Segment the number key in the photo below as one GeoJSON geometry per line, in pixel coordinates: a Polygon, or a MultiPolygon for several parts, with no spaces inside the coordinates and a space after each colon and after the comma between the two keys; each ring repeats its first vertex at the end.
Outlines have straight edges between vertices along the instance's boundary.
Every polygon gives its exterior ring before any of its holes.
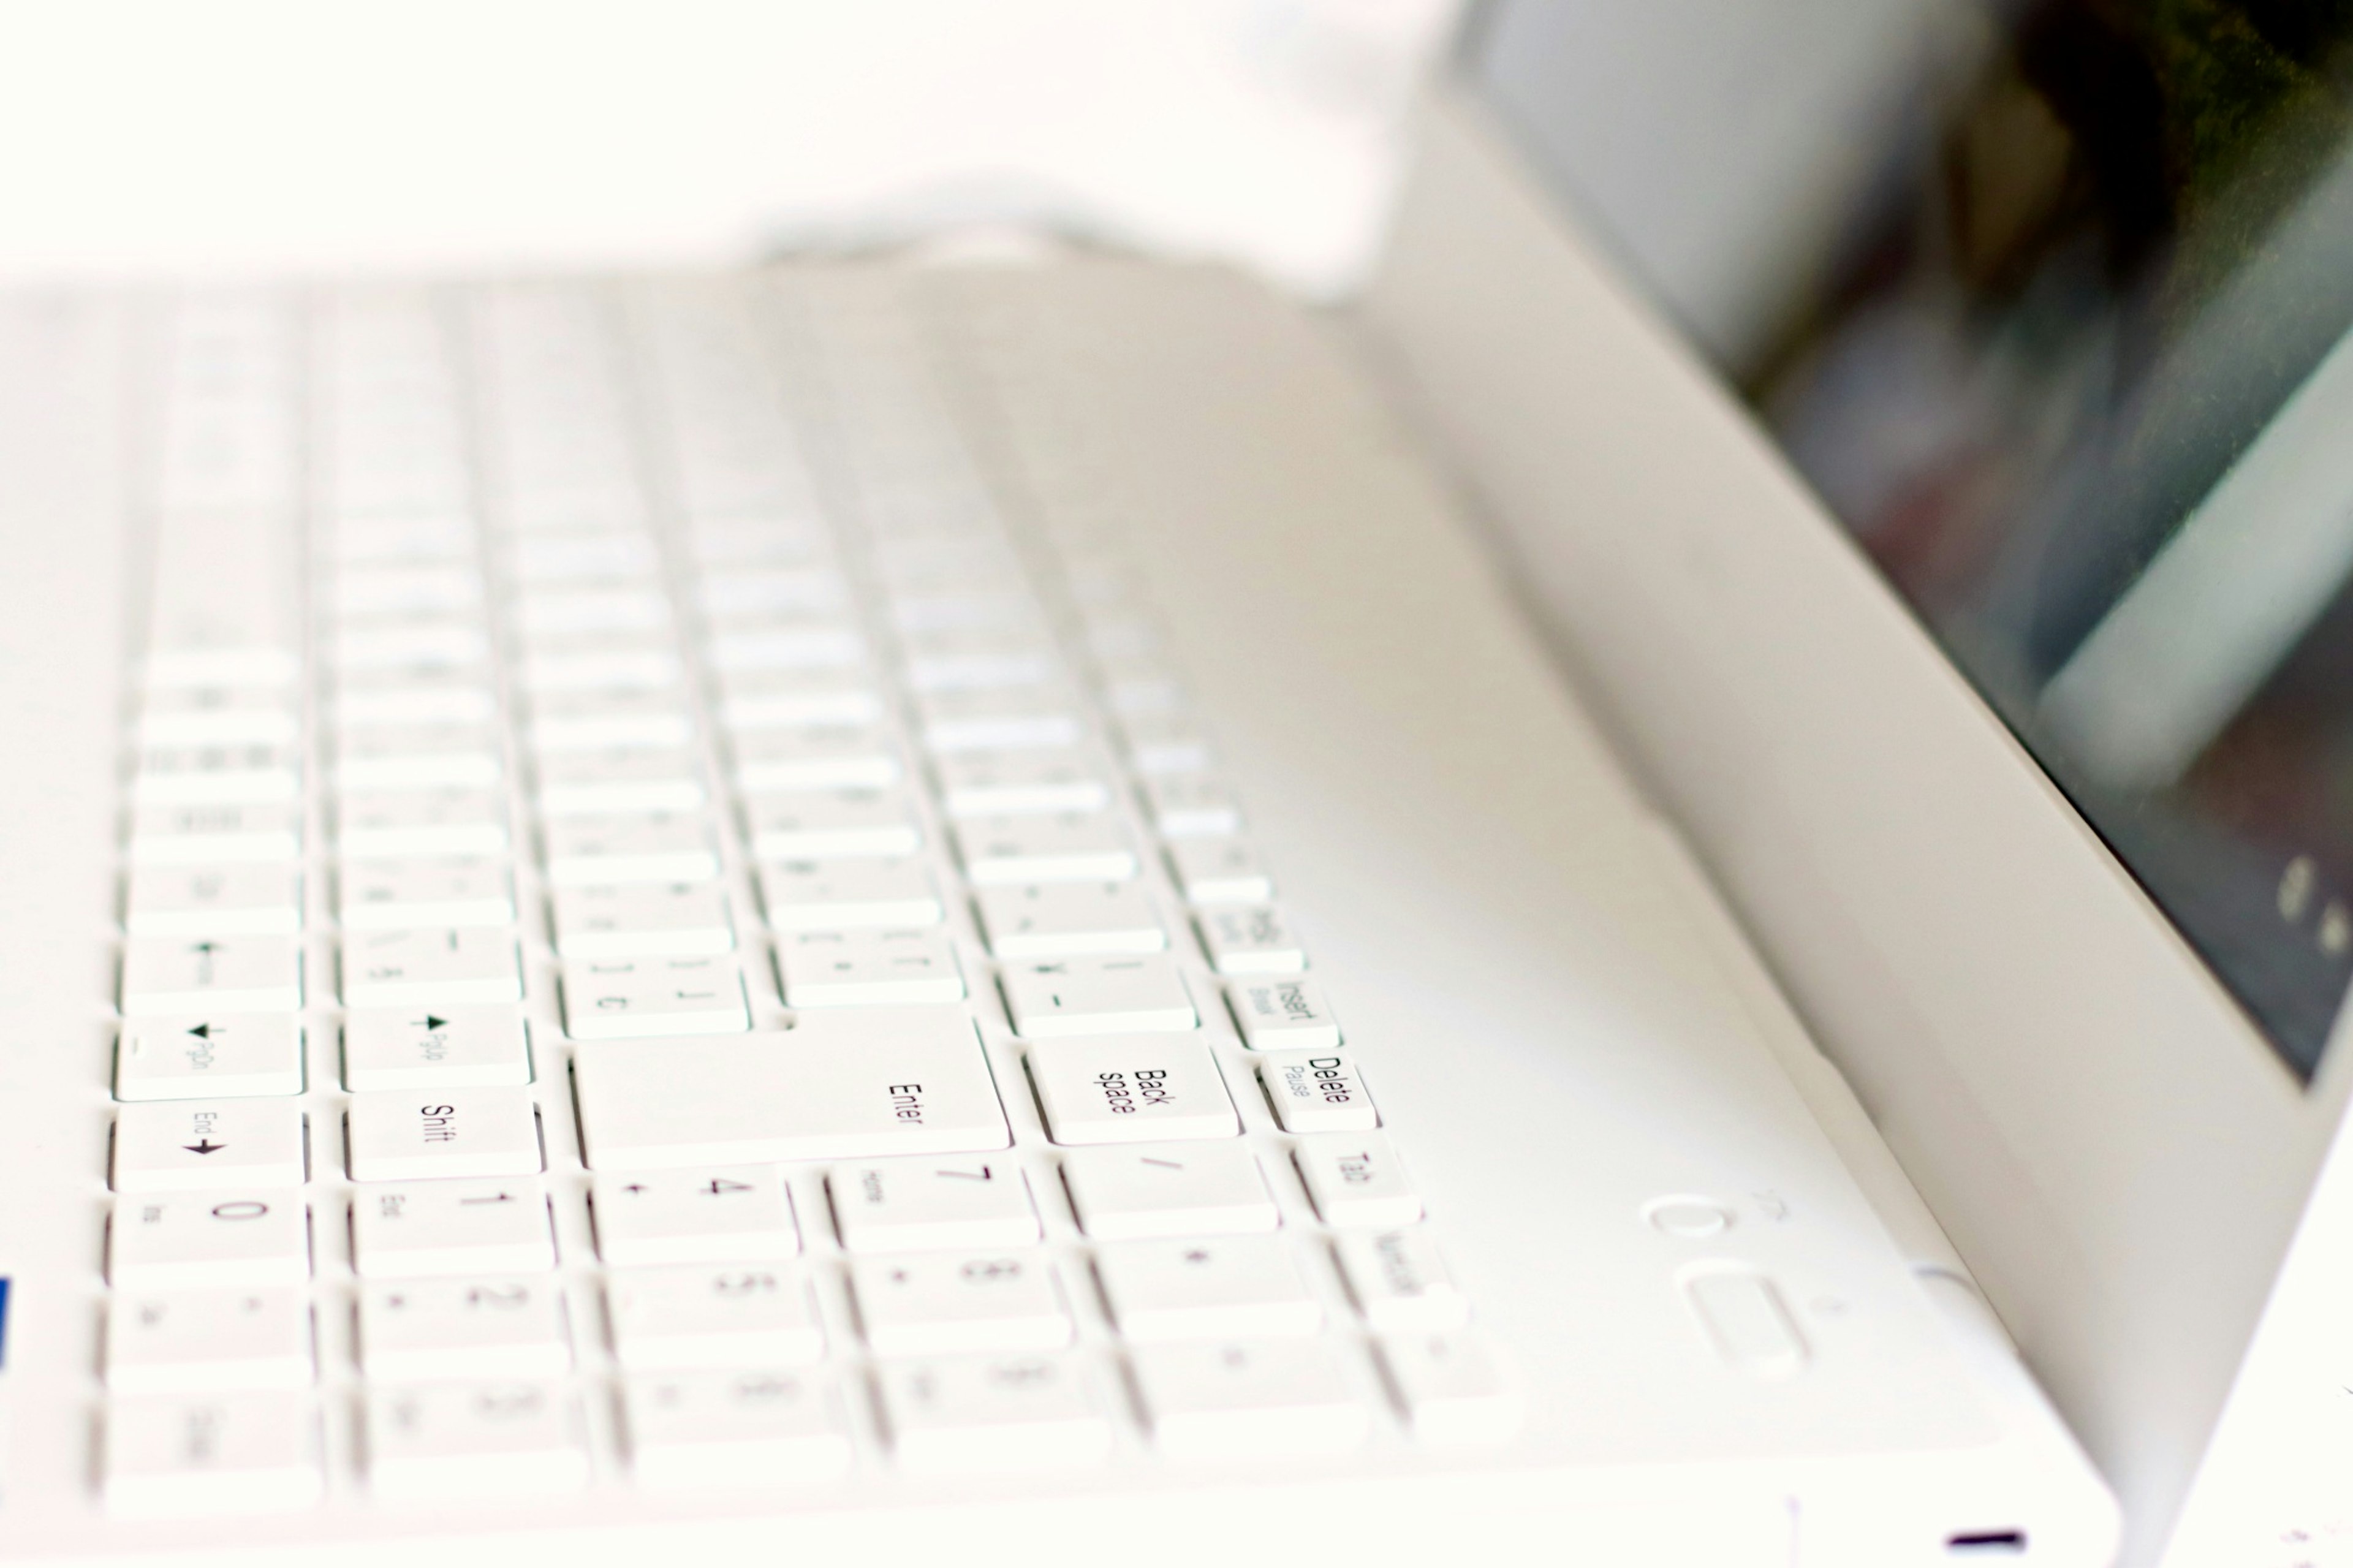
{"type": "Polygon", "coordinates": [[[769,1166],[747,1165],[598,1176],[594,1183],[592,1203],[599,1252],[607,1263],[614,1267],[791,1258],[799,1251],[800,1242],[792,1205],[776,1172],[769,1166]]]}

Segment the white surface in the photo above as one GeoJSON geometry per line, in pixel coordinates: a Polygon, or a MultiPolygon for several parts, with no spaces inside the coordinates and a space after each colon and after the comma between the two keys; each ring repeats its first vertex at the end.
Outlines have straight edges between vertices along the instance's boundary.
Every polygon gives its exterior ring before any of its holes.
{"type": "MultiPolygon", "coordinates": [[[[1448,1256],[1527,1401],[1516,1435],[1493,1457],[1426,1457],[1400,1426],[1353,1326],[1328,1341],[1347,1370],[1311,1400],[1307,1447],[1366,1438],[1347,1458],[1284,1451],[1281,1486],[1264,1465],[1155,1462],[1124,1402],[1105,1398],[1118,1461],[1094,1473],[961,1486],[877,1463],[816,1496],[676,1506],[618,1486],[555,1506],[502,1500],[469,1513],[384,1510],[364,1500],[349,1425],[327,1425],[332,1499],[301,1518],[239,1527],[237,1556],[266,1561],[274,1542],[380,1561],[496,1518],[532,1532],[474,1538],[480,1558],[533,1544],[593,1563],[772,1542],[781,1508],[807,1550],[854,1542],[921,1562],[982,1533],[1075,1558],[1149,1507],[1157,1527],[1132,1555],[1187,1562],[1242,1538],[1278,1555],[1373,1552],[1520,1559],[1570,1532],[1611,1561],[1788,1562],[1798,1535],[1821,1563],[1937,1561],[1949,1529],[2022,1518],[2059,1562],[2097,1550],[2100,1500],[2026,1389],[1977,1366],[1907,1274],[1788,1074],[1749,972],[1724,957],[1712,912],[1506,611],[1459,526],[1328,342],[1295,312],[1224,276],[1084,267],[1030,277],[926,274],[918,286],[949,320],[1035,311],[1004,343],[1062,355],[1113,343],[1132,359],[1083,375],[1123,494],[1071,502],[1074,515],[1122,517],[1258,833],[1278,848],[1286,894],[1445,1237],[1448,1256]],[[1710,1195],[1738,1219],[1709,1250],[1778,1280],[1812,1352],[1801,1377],[1730,1379],[1676,1294],[1692,1244],[1649,1225],[1644,1206],[1663,1193],[1710,1195]],[[1398,625],[1445,625],[1448,637],[1398,638],[1398,625]],[[1287,595],[1308,566],[1330,593],[1287,595]],[[1334,527],[1352,528],[1363,549],[1330,551],[1334,527]]],[[[0,991],[12,1016],[63,1047],[6,1056],[5,1071],[60,1111],[41,1147],[0,1141],[0,1192],[41,1194],[40,1222],[5,1232],[13,1291],[8,1401],[16,1431],[78,1428],[90,1406],[96,1228],[82,1193],[105,1147],[101,1028],[109,810],[76,807],[119,743],[101,703],[79,702],[47,719],[53,743],[0,779],[0,799],[83,843],[70,861],[21,846],[49,893],[36,921],[3,905],[7,951],[33,955],[42,982],[0,991]]],[[[544,1182],[350,1188],[331,1150],[316,1169],[321,1301],[348,1300],[347,1233],[365,1278],[384,1263],[491,1274],[556,1264],[576,1314],[607,1279],[593,1259],[564,1058],[575,1058],[596,1153],[596,1065],[619,1046],[566,1046],[543,983],[529,1000],[551,1169],[544,1182]],[[479,1232],[439,1187],[491,1200],[479,1232]],[[386,1252],[388,1234],[422,1219],[429,1246],[386,1252]]],[[[41,574],[47,536],[35,529],[21,559],[41,657],[109,685],[111,575],[41,574]]],[[[1054,1198],[1057,1169],[1003,1018],[987,1009],[968,1052],[997,1090],[1066,1285],[1092,1247],[1054,1198]]],[[[81,1451],[13,1444],[9,1552],[92,1538],[81,1451]]],[[[1356,1322],[1296,1172],[1261,1100],[1237,1097],[1253,1150],[1327,1323],[1356,1322]]],[[[726,1045],[806,1055],[836,1023],[813,1016],[726,1045]]],[[[601,1468],[627,1462],[604,1398],[584,1402],[581,1437],[601,1468]]],[[[696,1110],[740,1103],[773,1129],[776,1101],[723,1071],[696,1110]]],[[[1155,1390],[1157,1415],[1219,1415],[1214,1380],[1155,1390]]],[[[701,1045],[635,1045],[653,1083],[693,1070],[701,1045]]],[[[850,309],[838,289],[899,286],[872,273],[797,280],[796,296],[850,309]]],[[[1229,1081],[1247,1084],[1250,1059],[1213,1011],[1202,1025],[1229,1081]]],[[[352,1389],[346,1313],[322,1312],[322,1361],[352,1389]]],[[[312,1029],[312,1096],[333,1106],[332,1029],[312,1029]]],[[[843,1346],[839,1260],[825,1260],[821,1310],[843,1346]]],[[[839,1041],[887,1089],[890,1042],[839,1041]]],[[[1198,952],[1167,954],[1197,996],[1216,994],[1198,952]]],[[[109,1528],[100,1542],[178,1544],[169,1529],[109,1528]]],[[[804,1217],[825,1204],[811,1171],[789,1173],[804,1217]]],[[[1075,1289],[1069,1303],[1100,1347],[1102,1309],[1075,1289]]],[[[986,963],[960,904],[951,911],[965,962],[986,963]]],[[[541,931],[524,932],[533,977],[554,966],[541,931]]],[[[575,1350],[605,1378],[604,1347],[584,1335],[575,1350]]],[[[1008,416],[1045,419],[1025,393],[1008,416]]],[[[1154,861],[1137,868],[1173,903],[1154,861]]]]}
{"type": "Polygon", "coordinates": [[[1416,400],[1492,503],[1527,595],[1659,786],[2053,1394],[2126,1498],[2135,1563],[2153,1558],[2221,1404],[2353,1078],[2353,1053],[2339,1050],[2306,1094],[1715,383],[1617,286],[1466,106],[1450,100],[1431,114],[1426,160],[1368,314],[1410,373],[1416,400]]]}
{"type": "Polygon", "coordinates": [[[858,5],[725,0],[310,5],[298,0],[106,0],[69,6],[11,0],[0,20],[0,273],[432,268],[741,259],[777,234],[850,237],[921,231],[931,219],[1057,215],[1146,245],[1239,256],[1308,286],[1334,288],[1367,257],[1395,163],[1397,121],[1417,68],[1442,39],[1451,0],[1251,0],[1102,5],[1084,0],[902,0],[858,5]]]}

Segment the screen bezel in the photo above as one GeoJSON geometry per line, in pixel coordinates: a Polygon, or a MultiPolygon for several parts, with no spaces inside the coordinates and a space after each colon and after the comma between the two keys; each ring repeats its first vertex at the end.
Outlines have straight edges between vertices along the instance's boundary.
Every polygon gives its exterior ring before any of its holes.
{"type": "Polygon", "coordinates": [[[1458,72],[1430,95],[1396,228],[1362,306],[1425,427],[1440,438],[1494,521],[1525,597],[1725,890],[1825,1048],[1842,1068],[2043,1379],[2121,1493],[2143,1553],[2179,1506],[2353,1085],[2353,1048],[2331,1049],[2308,1090],[1853,546],[1727,389],[1619,275],[1526,165],[1458,72]]]}

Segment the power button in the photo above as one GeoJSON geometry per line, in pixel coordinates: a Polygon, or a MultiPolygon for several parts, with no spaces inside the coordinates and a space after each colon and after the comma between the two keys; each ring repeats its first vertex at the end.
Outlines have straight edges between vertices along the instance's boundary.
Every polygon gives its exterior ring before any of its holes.
{"type": "Polygon", "coordinates": [[[1753,1375],[1785,1378],[1799,1372],[1807,1357],[1807,1348],[1770,1279],[1743,1268],[1708,1268],[1687,1275],[1683,1286],[1687,1299],[1717,1351],[1730,1363],[1753,1375]]]}

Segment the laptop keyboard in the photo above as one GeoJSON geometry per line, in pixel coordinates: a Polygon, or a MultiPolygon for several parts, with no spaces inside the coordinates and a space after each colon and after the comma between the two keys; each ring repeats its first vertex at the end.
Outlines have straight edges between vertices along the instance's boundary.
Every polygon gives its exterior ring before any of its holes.
{"type": "Polygon", "coordinates": [[[132,1514],[301,1507],[331,1495],[504,1498],[601,1485],[818,1487],[857,1468],[956,1472],[1241,1459],[1506,1436],[1514,1396],[1482,1346],[1278,887],[1128,565],[1084,522],[1018,514],[968,440],[918,325],[869,302],[814,310],[764,282],[191,296],[158,329],[150,628],[132,705],[100,1471],[108,1506],[132,1514]]]}

